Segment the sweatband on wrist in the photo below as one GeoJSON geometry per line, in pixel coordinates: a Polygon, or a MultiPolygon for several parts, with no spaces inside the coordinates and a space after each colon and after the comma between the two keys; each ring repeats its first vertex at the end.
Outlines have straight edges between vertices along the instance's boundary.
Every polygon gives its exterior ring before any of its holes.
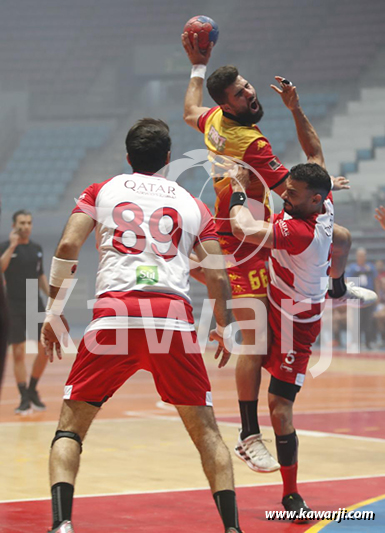
{"type": "Polygon", "coordinates": [[[204,79],[206,74],[207,66],[202,64],[196,64],[198,65],[193,65],[191,70],[191,74],[190,78],[198,77],[204,79]]]}
{"type": "Polygon", "coordinates": [[[246,194],[242,192],[233,192],[231,198],[230,203],[229,212],[231,211],[232,207],[239,205],[243,206],[247,198],[246,194]]]}
{"type": "Polygon", "coordinates": [[[54,287],[61,287],[64,280],[67,279],[73,279],[75,273],[77,269],[78,260],[71,260],[61,259],[54,256],[52,260],[50,273],[50,277],[49,284],[54,287]]]}
{"type": "Polygon", "coordinates": [[[216,331],[222,338],[227,339],[231,337],[232,333],[232,324],[228,324],[227,326],[223,327],[217,324],[216,327],[216,331]],[[226,331],[226,333],[224,336],[224,332],[226,331]]]}
{"type": "Polygon", "coordinates": [[[334,188],[334,182],[332,178],[331,180],[331,190],[335,189],[334,188]]]}
{"type": "Polygon", "coordinates": [[[47,316],[52,315],[60,316],[62,314],[64,306],[65,301],[64,300],[60,300],[49,297],[48,298],[47,303],[45,311],[47,316]]]}

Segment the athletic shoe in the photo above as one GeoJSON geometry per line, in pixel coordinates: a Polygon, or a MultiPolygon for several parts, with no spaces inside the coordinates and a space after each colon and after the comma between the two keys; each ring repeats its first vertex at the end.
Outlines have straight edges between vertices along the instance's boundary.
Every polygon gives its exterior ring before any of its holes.
{"type": "Polygon", "coordinates": [[[262,438],[262,434],[258,434],[254,435],[251,435],[242,441],[239,435],[238,442],[234,450],[236,455],[247,464],[250,469],[257,472],[267,473],[276,471],[280,469],[280,465],[269,452],[264,443],[262,438]]]}
{"type": "Polygon", "coordinates": [[[20,405],[16,408],[15,409],[15,414],[20,414],[18,415],[24,416],[28,415],[32,413],[30,402],[28,397],[21,397],[20,405]]]}
{"type": "Polygon", "coordinates": [[[302,523],[306,523],[308,519],[298,518],[302,509],[305,514],[311,511],[311,510],[301,496],[297,493],[292,493],[283,497],[282,501],[282,505],[283,505],[286,511],[291,512],[295,511],[297,514],[297,518],[293,519],[293,522],[302,523]]]}
{"type": "Polygon", "coordinates": [[[66,521],[68,520],[64,521],[56,528],[52,530],[50,530],[46,533],[74,533],[74,530],[71,521],[66,521]]]}
{"type": "Polygon", "coordinates": [[[339,307],[346,304],[351,304],[356,307],[365,308],[370,306],[374,304],[378,301],[378,296],[374,291],[357,286],[352,282],[347,282],[346,285],[347,289],[344,295],[339,298],[332,298],[333,302],[333,307],[339,307]],[[357,299],[357,302],[353,301],[357,299]]]}
{"type": "Polygon", "coordinates": [[[226,533],[244,533],[239,529],[237,529],[232,527],[228,529],[227,528],[226,533]]]}
{"type": "Polygon", "coordinates": [[[46,409],[46,405],[42,402],[37,391],[34,389],[35,390],[28,389],[28,395],[32,408],[37,411],[43,411],[46,409]]]}

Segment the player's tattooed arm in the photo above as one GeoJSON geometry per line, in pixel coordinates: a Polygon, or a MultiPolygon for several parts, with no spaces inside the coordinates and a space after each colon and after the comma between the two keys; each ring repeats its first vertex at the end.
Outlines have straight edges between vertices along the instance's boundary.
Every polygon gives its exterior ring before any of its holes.
{"type": "MultiPolygon", "coordinates": [[[[230,210],[230,220],[232,231],[235,237],[240,240],[258,245],[263,244],[264,247],[272,248],[274,245],[274,240],[273,225],[261,220],[257,220],[253,217],[248,208],[243,205],[234,205],[230,210]]],[[[245,193],[250,179],[248,170],[239,166],[237,176],[231,179],[231,184],[233,193],[245,193]]]]}
{"type": "Polygon", "coordinates": [[[325,168],[325,163],[321,143],[316,131],[305,114],[300,105],[298,94],[294,85],[283,77],[277,75],[275,78],[281,87],[279,88],[271,84],[271,88],[280,95],[284,104],[292,113],[296,126],[298,139],[307,158],[308,163],[316,163],[325,168]]]}
{"type": "MultiPolygon", "coordinates": [[[[191,77],[186,93],[184,103],[184,113],[183,117],[185,122],[190,126],[199,131],[198,124],[198,118],[210,108],[203,107],[203,87],[204,79],[201,77],[191,77]]],[[[182,36],[182,43],[188,57],[193,65],[207,65],[209,60],[213,44],[211,44],[207,51],[203,53],[199,50],[198,41],[198,36],[195,35],[194,40],[194,44],[191,44],[186,31],[182,36]]]]}

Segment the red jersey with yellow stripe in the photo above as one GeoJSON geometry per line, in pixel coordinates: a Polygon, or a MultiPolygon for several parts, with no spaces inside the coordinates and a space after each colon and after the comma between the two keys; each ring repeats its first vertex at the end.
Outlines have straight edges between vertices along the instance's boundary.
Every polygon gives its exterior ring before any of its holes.
{"type": "MultiPolygon", "coordinates": [[[[224,113],[219,106],[209,110],[198,118],[198,127],[205,137],[205,143],[209,151],[216,156],[222,156],[234,158],[241,160],[253,167],[261,176],[269,189],[273,189],[286,179],[289,171],[282,165],[278,158],[273,155],[270,143],[256,125],[247,126],[240,123],[232,116],[224,113]]],[[[215,209],[216,226],[223,252],[229,254],[234,254],[236,259],[248,257],[255,249],[255,245],[240,242],[232,233],[229,217],[229,208],[232,192],[230,177],[227,172],[225,166],[217,163],[213,163],[212,174],[215,190],[217,197],[215,209]]],[[[249,186],[246,192],[248,197],[259,202],[264,205],[264,217],[265,221],[270,221],[269,195],[260,179],[253,175],[249,186]]],[[[257,255],[258,259],[266,259],[269,251],[263,248],[257,255]]]]}

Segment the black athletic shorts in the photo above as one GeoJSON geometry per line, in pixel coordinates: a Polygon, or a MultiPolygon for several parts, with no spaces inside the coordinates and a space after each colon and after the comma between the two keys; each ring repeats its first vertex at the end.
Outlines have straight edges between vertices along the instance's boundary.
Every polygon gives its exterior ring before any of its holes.
{"type": "MultiPolygon", "coordinates": [[[[8,344],[16,344],[21,343],[26,341],[26,314],[22,312],[16,314],[11,312],[9,318],[9,325],[8,344]]],[[[28,338],[31,340],[40,340],[40,336],[42,327],[42,323],[40,323],[36,331],[32,331],[28,332],[28,338]],[[36,338],[36,334],[38,334],[38,338],[36,338]]]]}

